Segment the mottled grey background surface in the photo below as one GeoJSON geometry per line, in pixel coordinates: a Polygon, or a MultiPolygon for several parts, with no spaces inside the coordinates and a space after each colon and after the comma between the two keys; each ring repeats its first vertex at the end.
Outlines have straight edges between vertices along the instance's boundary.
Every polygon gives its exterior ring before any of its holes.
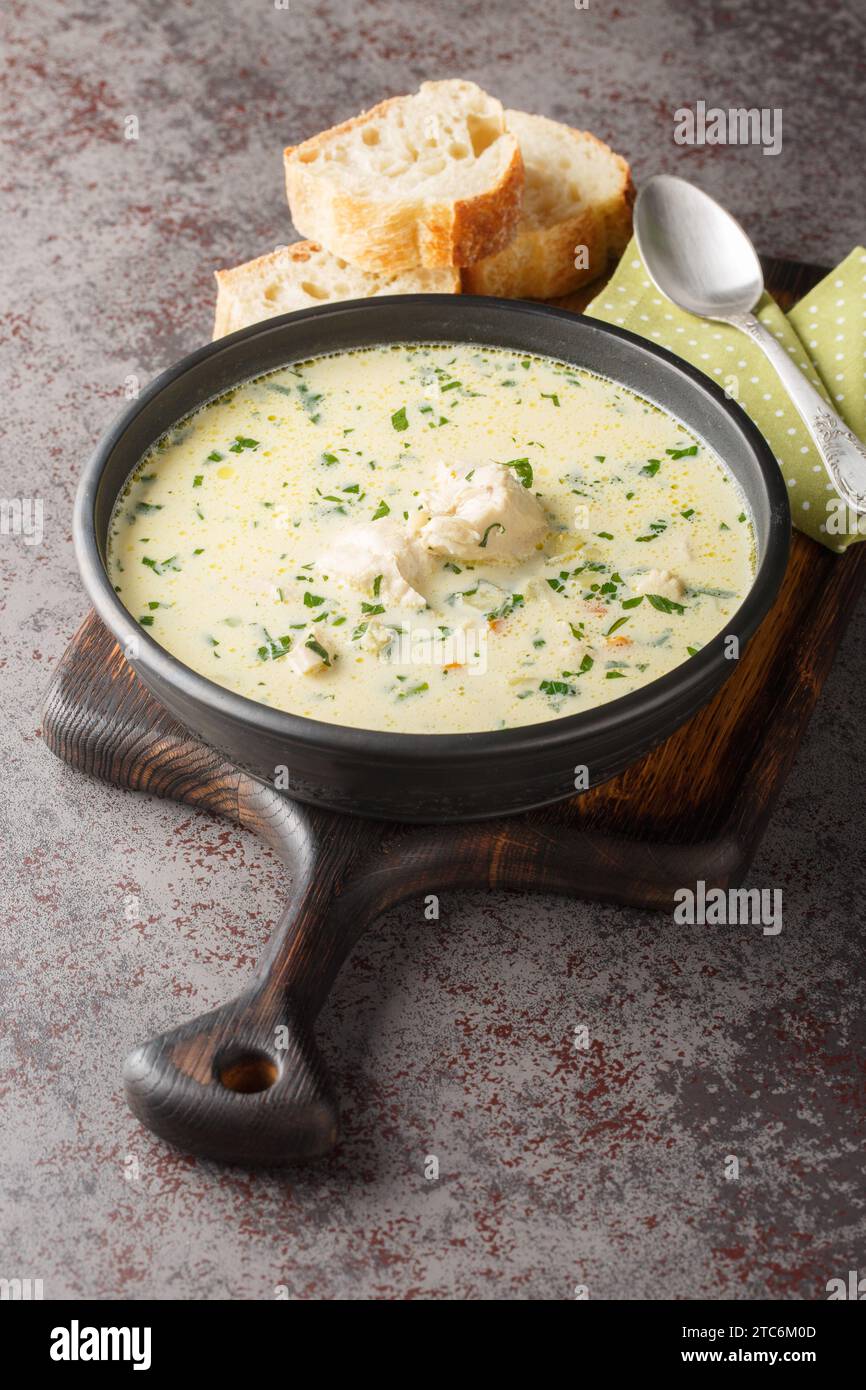
{"type": "Polygon", "coordinates": [[[659,170],[686,172],[729,203],[766,253],[832,262],[865,237],[863,150],[864,4],[593,0],[583,13],[569,0],[366,0],[362,3],[254,0],[49,0],[37,6],[13,0],[4,7],[2,302],[3,406],[2,495],[44,498],[44,543],[0,537],[2,1056],[1,1275],[44,1279],[46,1297],[270,1298],[279,1284],[294,1298],[569,1298],[579,1283],[595,1298],[823,1298],[826,1279],[866,1265],[863,1213],[863,793],[866,666],[863,613],[856,615],[749,881],[785,890],[785,931],[774,939],[747,928],[681,928],[658,916],[577,902],[479,893],[443,897],[440,923],[424,923],[420,902],[392,911],[355,951],[321,1020],[320,1037],[343,1096],[345,1138],[333,1158],[304,1172],[259,1176],[220,1170],[170,1152],[132,1121],[119,1091],[119,1061],[132,1043],[229,998],[245,980],[289,889],[279,865],[248,836],[203,815],[85,781],[51,758],[38,738],[40,700],[54,666],[86,609],[69,540],[72,493],[84,457],[121,404],[125,378],[147,379],[210,335],[213,272],[290,238],[281,178],[281,147],[427,77],[466,75],[506,100],[594,130],[632,159],[636,179],[659,170]],[[751,148],[679,149],[672,142],[672,110],[702,98],[710,104],[783,107],[784,151],[774,160],[751,148]],[[571,1049],[574,1025],[585,1022],[594,1042],[588,1055],[571,1049]],[[724,1180],[725,1155],[739,1155],[740,1181],[724,1180]],[[439,1182],[424,1180],[425,1154],[440,1158],[439,1182]],[[140,140],[123,140],[123,121],[138,116],[140,140]],[[127,896],[139,899],[141,922],[124,919],[127,896]]]}

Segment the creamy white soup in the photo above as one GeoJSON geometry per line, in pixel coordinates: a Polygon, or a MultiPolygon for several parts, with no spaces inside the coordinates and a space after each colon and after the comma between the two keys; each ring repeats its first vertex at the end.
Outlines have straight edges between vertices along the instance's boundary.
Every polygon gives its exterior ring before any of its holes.
{"type": "Polygon", "coordinates": [[[314,719],[371,729],[429,733],[494,730],[568,716],[631,692],[683,663],[723,628],[752,585],[755,541],[746,504],[734,480],[709,448],[669,415],[616,383],[558,361],[464,344],[373,348],[306,361],[241,385],[179,424],[143,459],[117,503],[110,530],[108,564],[112,583],[133,618],[185,665],[252,700],[314,719]]]}

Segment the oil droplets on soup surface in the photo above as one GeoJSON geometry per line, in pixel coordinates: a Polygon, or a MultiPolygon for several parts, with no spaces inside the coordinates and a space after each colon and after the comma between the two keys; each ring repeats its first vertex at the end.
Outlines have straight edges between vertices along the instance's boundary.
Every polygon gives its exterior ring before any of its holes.
{"type": "Polygon", "coordinates": [[[373,348],[307,361],[242,385],[178,425],[143,459],[118,502],[110,529],[108,569],[117,592],[133,618],[185,665],[253,700],[319,720],[373,729],[433,733],[491,730],[563,717],[631,692],[683,662],[722,629],[752,584],[754,536],[742,494],[716,457],[677,421],[621,386],[552,359],[456,344],[373,348]]]}

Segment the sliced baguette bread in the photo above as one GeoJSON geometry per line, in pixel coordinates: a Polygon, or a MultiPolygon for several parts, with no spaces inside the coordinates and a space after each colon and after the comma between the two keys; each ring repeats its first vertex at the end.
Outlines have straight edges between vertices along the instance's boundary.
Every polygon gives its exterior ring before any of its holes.
{"type": "Polygon", "coordinates": [[[525,168],[523,209],[515,238],[501,251],[463,270],[463,288],[466,293],[546,299],[567,295],[602,274],[610,259],[622,252],[630,236],[634,190],[628,164],[595,136],[540,116],[509,110],[505,114],[507,128],[518,137],[525,168]],[[575,266],[576,247],[586,246],[588,266],[575,266]]]}
{"type": "Polygon", "coordinates": [[[286,188],[293,221],[302,235],[315,239],[335,255],[369,271],[468,265],[502,249],[513,236],[520,213],[524,169],[516,136],[506,130],[502,105],[469,81],[449,80],[424,83],[416,95],[389,99],[357,117],[285,151],[286,188]]]}
{"type": "Polygon", "coordinates": [[[313,241],[301,241],[278,249],[271,253],[231,269],[216,271],[217,299],[213,337],[218,338],[270,317],[330,301],[406,293],[458,293],[460,289],[459,271],[453,268],[431,269],[420,268],[405,272],[379,274],[363,271],[332,255],[313,241]]]}

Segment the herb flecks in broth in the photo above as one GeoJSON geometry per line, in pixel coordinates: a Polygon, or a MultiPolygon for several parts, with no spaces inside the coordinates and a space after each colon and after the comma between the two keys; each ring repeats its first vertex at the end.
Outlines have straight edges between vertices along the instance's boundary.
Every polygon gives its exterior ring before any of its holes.
{"type": "Polygon", "coordinates": [[[397,346],[302,362],[238,387],[168,432],[142,461],[115,507],[109,542],[109,576],[135,622],[187,665],[251,699],[328,722],[412,732],[462,732],[521,725],[568,715],[626,694],[685,661],[720,631],[751,585],[754,539],[742,495],[712,452],[671,417],[622,387],[565,363],[471,345],[397,346]]]}

